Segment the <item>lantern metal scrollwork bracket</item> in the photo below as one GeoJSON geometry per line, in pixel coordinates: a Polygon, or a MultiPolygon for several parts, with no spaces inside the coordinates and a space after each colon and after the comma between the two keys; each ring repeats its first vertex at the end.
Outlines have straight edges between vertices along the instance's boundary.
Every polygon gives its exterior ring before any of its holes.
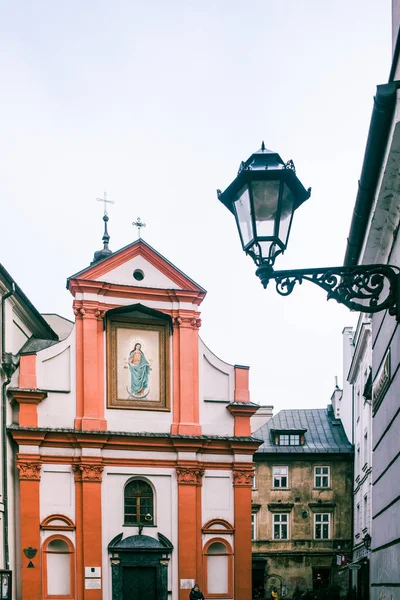
{"type": "Polygon", "coordinates": [[[328,300],[332,298],[352,310],[367,313],[375,313],[386,310],[400,321],[399,293],[400,287],[400,268],[389,265],[361,265],[345,267],[334,267],[314,269],[274,271],[270,265],[264,264],[259,267],[256,272],[265,288],[272,279],[276,284],[276,291],[284,297],[291,294],[296,284],[300,284],[304,281],[312,282],[326,291],[328,295],[328,300]]]}

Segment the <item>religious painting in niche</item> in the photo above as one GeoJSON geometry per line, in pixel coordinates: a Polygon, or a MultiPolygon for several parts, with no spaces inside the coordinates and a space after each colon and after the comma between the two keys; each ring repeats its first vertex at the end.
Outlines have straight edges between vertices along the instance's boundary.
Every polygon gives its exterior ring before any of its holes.
{"type": "Polygon", "coordinates": [[[144,321],[135,321],[113,320],[109,322],[108,335],[108,408],[117,408],[151,410],[169,410],[169,404],[167,378],[168,378],[167,359],[168,350],[167,346],[168,332],[166,325],[144,321]]]}

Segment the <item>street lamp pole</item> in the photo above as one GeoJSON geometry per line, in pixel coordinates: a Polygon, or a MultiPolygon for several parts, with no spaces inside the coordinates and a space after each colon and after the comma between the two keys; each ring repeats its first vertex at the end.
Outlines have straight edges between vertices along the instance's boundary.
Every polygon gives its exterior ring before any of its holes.
{"type": "Polygon", "coordinates": [[[400,321],[400,269],[395,266],[379,264],[275,271],[274,267],[275,259],[286,250],[295,210],[310,197],[311,188],[306,190],[297,177],[293,161],[284,162],[277,153],[266,149],[263,142],[260,150],[251,155],[247,161],[241,163],[237,176],[224,192],[217,190],[218,198],[234,214],[244,252],[252,257],[257,266],[256,273],[265,289],[271,280],[275,281],[277,293],[284,296],[291,294],[296,284],[308,281],[317,285],[326,291],[329,299],[333,298],[351,310],[368,313],[375,313],[386,310],[400,321]]]}

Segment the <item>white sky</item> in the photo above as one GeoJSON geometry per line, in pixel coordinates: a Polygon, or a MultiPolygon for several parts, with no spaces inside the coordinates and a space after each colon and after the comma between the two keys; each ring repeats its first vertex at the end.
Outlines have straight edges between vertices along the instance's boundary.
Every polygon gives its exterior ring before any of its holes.
{"type": "Polygon", "coordinates": [[[293,159],[302,184],[313,189],[311,199],[296,213],[287,253],[276,263],[276,269],[341,265],[357,189],[376,85],[387,82],[391,61],[390,0],[254,0],[248,3],[241,0],[114,0],[22,1],[4,0],[0,10],[1,135],[0,144],[1,212],[0,259],[40,312],[54,312],[72,318],[72,298],[65,288],[66,277],[89,265],[94,251],[102,247],[102,206],[94,200],[106,190],[115,203],[110,209],[111,249],[116,250],[137,238],[131,222],[139,216],[147,223],[143,238],[209,292],[202,306],[201,337],[223,361],[251,365],[251,400],[281,408],[324,407],[333,391],[334,375],[341,375],[341,333],[344,326],[355,324],[356,316],[327,298],[322,290],[305,282],[286,299],[277,295],[272,284],[266,292],[254,274],[255,264],[242,252],[233,217],[216,199],[216,188],[224,190],[235,177],[239,163],[260,147],[263,138],[268,148],[278,151],[284,160],[293,159]]]}

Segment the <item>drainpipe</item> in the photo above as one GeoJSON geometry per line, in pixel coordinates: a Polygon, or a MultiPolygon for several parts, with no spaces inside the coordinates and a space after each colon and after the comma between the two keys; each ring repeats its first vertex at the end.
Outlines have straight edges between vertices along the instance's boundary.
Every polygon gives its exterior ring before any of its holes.
{"type": "Polygon", "coordinates": [[[2,449],[3,482],[4,526],[4,555],[5,569],[9,570],[9,553],[8,530],[8,485],[7,462],[7,436],[6,407],[6,389],[10,382],[16,367],[10,363],[6,363],[5,358],[5,301],[15,293],[15,285],[12,281],[11,290],[7,292],[1,298],[1,346],[2,350],[1,363],[2,368],[6,376],[6,380],[2,384],[1,407],[1,417],[2,449]]]}

